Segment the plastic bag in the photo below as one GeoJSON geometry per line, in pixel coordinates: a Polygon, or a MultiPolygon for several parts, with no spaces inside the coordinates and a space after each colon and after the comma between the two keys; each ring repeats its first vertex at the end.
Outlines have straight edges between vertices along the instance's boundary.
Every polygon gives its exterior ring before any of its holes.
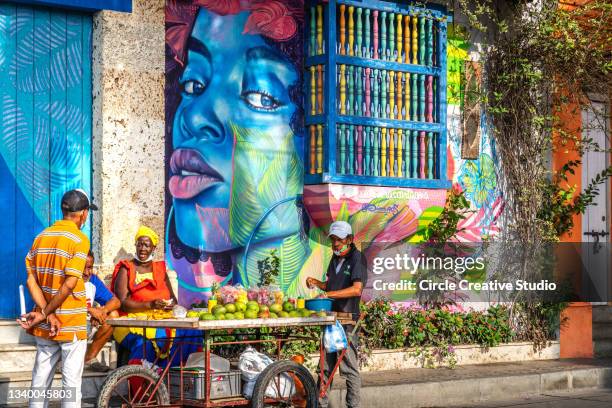
{"type": "MultiPolygon", "coordinates": [[[[243,389],[243,395],[248,398],[252,398],[253,388],[258,377],[268,365],[272,364],[273,360],[268,356],[258,352],[251,347],[247,347],[247,349],[240,355],[238,367],[241,372],[242,378],[244,382],[243,389]]],[[[268,386],[266,390],[266,396],[275,398],[288,397],[296,390],[291,377],[286,374],[282,374],[278,383],[278,389],[276,382],[272,381],[268,386]]]]}
{"type": "Polygon", "coordinates": [[[225,285],[219,289],[219,296],[222,304],[234,303],[237,299],[240,292],[240,290],[230,285],[225,285]]]}
{"type": "Polygon", "coordinates": [[[242,379],[244,382],[243,389],[243,393],[247,398],[251,398],[256,380],[260,373],[269,365],[274,361],[272,359],[264,354],[258,352],[250,346],[240,355],[238,367],[241,372],[242,379]]]}
{"type": "Polygon", "coordinates": [[[175,318],[185,318],[187,314],[187,310],[183,306],[177,305],[175,305],[172,310],[172,313],[175,318]]]}
{"type": "Polygon", "coordinates": [[[334,325],[330,325],[326,327],[324,335],[324,345],[327,352],[331,353],[340,351],[348,347],[348,343],[346,335],[344,329],[340,323],[337,320],[334,325]]]}
{"type": "MultiPolygon", "coordinates": [[[[211,371],[216,372],[226,372],[230,371],[230,362],[226,359],[219,356],[215,354],[211,353],[210,358],[211,371]]],[[[205,352],[194,352],[189,355],[185,364],[184,368],[205,368],[205,352]]]]}

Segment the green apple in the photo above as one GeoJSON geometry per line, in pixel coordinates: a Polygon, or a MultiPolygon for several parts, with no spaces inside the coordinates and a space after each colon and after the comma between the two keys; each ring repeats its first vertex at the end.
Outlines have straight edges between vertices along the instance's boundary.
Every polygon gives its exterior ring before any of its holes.
{"type": "Polygon", "coordinates": [[[233,320],[235,318],[233,313],[226,313],[225,316],[226,320],[233,320]]]}
{"type": "Polygon", "coordinates": [[[244,313],[245,318],[249,319],[253,319],[257,318],[257,314],[258,312],[252,309],[247,309],[244,313]]]}
{"type": "Polygon", "coordinates": [[[248,301],[247,303],[247,307],[252,306],[257,306],[259,309],[259,304],[255,301],[251,300],[253,301],[248,301]]]}
{"type": "Polygon", "coordinates": [[[280,304],[274,303],[276,304],[273,304],[269,307],[270,311],[276,314],[281,313],[279,312],[283,311],[282,305],[280,304]]]}
{"type": "Polygon", "coordinates": [[[235,304],[237,311],[244,312],[247,310],[247,304],[242,302],[236,302],[235,304]]]}
{"type": "Polygon", "coordinates": [[[243,312],[239,311],[238,310],[235,314],[234,312],[234,319],[239,320],[241,320],[245,318],[245,314],[243,312]]]}
{"type": "Polygon", "coordinates": [[[283,310],[287,312],[290,312],[294,310],[295,308],[293,304],[287,301],[283,305],[283,310]]]}
{"type": "Polygon", "coordinates": [[[229,303],[225,305],[226,311],[230,313],[235,313],[237,309],[236,305],[232,303],[229,303]]]}
{"type": "Polygon", "coordinates": [[[213,309],[212,311],[215,315],[220,314],[224,314],[228,311],[227,310],[224,306],[220,305],[216,305],[213,309]]]}

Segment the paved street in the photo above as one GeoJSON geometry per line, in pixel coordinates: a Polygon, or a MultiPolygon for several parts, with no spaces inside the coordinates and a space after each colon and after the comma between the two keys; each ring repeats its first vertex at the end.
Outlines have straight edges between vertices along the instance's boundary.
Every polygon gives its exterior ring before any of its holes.
{"type": "Polygon", "coordinates": [[[607,408],[612,407],[612,389],[597,389],[597,390],[574,392],[552,393],[536,397],[481,403],[473,405],[464,405],[454,406],[453,408],[463,407],[464,408],[577,408],[607,408]]]}

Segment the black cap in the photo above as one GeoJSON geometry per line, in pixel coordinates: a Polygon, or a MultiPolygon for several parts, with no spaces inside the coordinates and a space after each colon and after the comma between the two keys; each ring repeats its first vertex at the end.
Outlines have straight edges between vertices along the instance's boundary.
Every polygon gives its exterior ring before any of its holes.
{"type": "Polygon", "coordinates": [[[63,195],[61,202],[61,207],[63,211],[73,212],[77,212],[85,209],[98,210],[98,208],[95,204],[91,203],[88,196],[84,190],[80,189],[75,189],[67,192],[63,195]]]}

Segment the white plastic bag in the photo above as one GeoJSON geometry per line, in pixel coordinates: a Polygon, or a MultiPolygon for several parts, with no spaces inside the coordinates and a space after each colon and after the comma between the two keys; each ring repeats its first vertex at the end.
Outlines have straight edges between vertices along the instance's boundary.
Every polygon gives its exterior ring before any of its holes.
{"type": "MultiPolygon", "coordinates": [[[[230,362],[226,359],[219,356],[215,354],[211,353],[210,358],[211,371],[216,372],[226,372],[230,371],[230,362]]],[[[185,368],[205,368],[205,352],[194,352],[189,355],[187,360],[185,364],[185,368]]]]}
{"type": "Polygon", "coordinates": [[[242,379],[244,382],[243,389],[243,393],[247,398],[251,398],[256,379],[261,372],[269,365],[273,362],[272,359],[264,354],[258,352],[250,346],[240,355],[238,367],[241,372],[242,379]]]}
{"type": "MultiPolygon", "coordinates": [[[[258,377],[268,365],[272,364],[273,360],[268,356],[258,352],[250,346],[240,355],[238,367],[241,372],[243,382],[244,380],[243,391],[243,395],[248,398],[252,398],[253,388],[258,377]]],[[[274,381],[266,388],[266,396],[278,398],[291,396],[295,392],[295,388],[292,378],[286,374],[281,374],[278,389],[274,381]]]]}
{"type": "Polygon", "coordinates": [[[327,352],[331,353],[340,351],[348,347],[348,343],[346,335],[344,329],[340,323],[337,320],[334,325],[330,325],[326,327],[324,335],[324,345],[327,352]]]}

